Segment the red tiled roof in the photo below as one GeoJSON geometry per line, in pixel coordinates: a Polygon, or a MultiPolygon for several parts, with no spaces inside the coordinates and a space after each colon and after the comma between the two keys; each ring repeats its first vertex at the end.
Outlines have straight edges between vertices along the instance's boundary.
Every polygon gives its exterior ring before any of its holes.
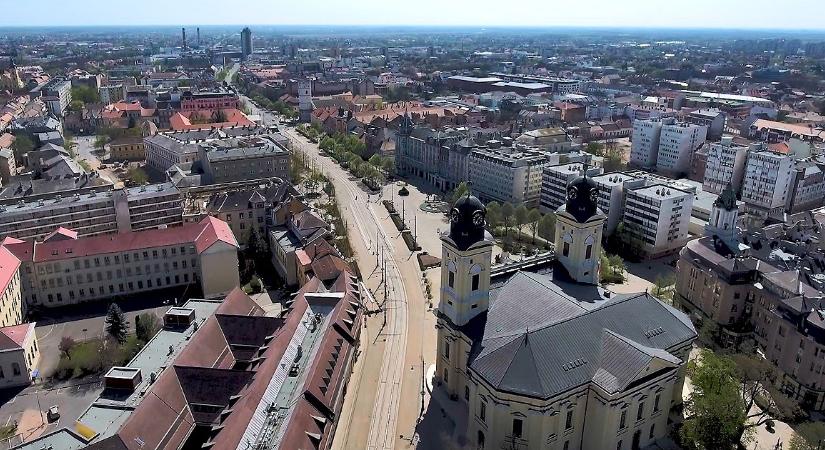
{"type": "Polygon", "coordinates": [[[16,274],[20,266],[21,262],[10,250],[5,247],[0,247],[0,292],[3,292],[16,274]]]}
{"type": "Polygon", "coordinates": [[[0,339],[0,350],[8,350],[18,348],[22,348],[28,335],[34,331],[35,323],[25,323],[17,325],[0,328],[0,333],[3,337],[9,339],[0,339]]]}
{"type": "Polygon", "coordinates": [[[228,224],[209,215],[197,224],[187,224],[177,227],[85,237],[74,239],[54,240],[36,243],[32,241],[4,244],[18,259],[38,262],[70,259],[75,257],[117,253],[165,246],[194,244],[198,253],[203,252],[217,242],[221,241],[237,247],[237,242],[228,224]]]}
{"type": "Polygon", "coordinates": [[[234,126],[247,126],[256,125],[242,111],[232,108],[229,108],[220,110],[226,115],[226,122],[221,122],[194,124],[190,121],[189,117],[196,112],[203,117],[212,117],[214,110],[192,110],[179,112],[172,115],[169,120],[171,130],[184,130],[206,128],[214,127],[215,128],[224,128],[234,126]]]}
{"type": "Polygon", "coordinates": [[[15,136],[9,133],[3,133],[0,137],[0,148],[10,148],[13,144],[15,140],[15,136]]]}
{"type": "Polygon", "coordinates": [[[46,236],[45,236],[43,240],[45,242],[67,239],[77,239],[79,234],[75,231],[68,229],[64,227],[60,227],[46,236]]]}

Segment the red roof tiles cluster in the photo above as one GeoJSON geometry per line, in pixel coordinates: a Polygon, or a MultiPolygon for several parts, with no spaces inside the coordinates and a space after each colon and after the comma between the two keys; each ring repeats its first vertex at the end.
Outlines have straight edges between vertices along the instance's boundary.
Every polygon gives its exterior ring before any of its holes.
{"type": "Polygon", "coordinates": [[[77,233],[71,230],[61,228],[50,234],[43,242],[26,241],[10,238],[3,240],[1,245],[20,260],[37,262],[55,261],[79,257],[128,252],[156,247],[179,245],[194,245],[199,254],[210,247],[216,242],[221,241],[237,247],[237,242],[228,224],[220,219],[209,216],[194,224],[188,224],[178,227],[84,237],[77,237],[77,233]]]}
{"type": "Polygon", "coordinates": [[[330,324],[313,354],[314,358],[305,369],[307,373],[287,422],[280,424],[284,428],[279,449],[317,448],[312,444],[328,440],[342,405],[341,390],[349,375],[361,324],[360,297],[348,271],[340,276],[331,289],[343,296],[312,296],[317,292],[329,292],[318,279],[311,280],[300,290],[285,318],[268,317],[248,296],[238,289],[229,294],[218,309],[198,329],[171,367],[165,369],[117,434],[93,445],[96,449],[133,448],[138,441],[142,447],[157,449],[198,448],[226,449],[238,447],[284,354],[310,305],[327,305],[332,307],[330,324]],[[192,433],[200,425],[204,432],[192,433]]]}

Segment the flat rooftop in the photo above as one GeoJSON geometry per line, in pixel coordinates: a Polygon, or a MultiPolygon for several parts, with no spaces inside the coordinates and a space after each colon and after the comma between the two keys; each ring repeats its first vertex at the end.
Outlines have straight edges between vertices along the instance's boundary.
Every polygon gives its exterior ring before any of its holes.
{"type": "Polygon", "coordinates": [[[71,428],[62,428],[50,434],[15,448],[29,450],[41,450],[46,447],[55,450],[76,450],[84,447],[88,444],[79,433],[81,429],[93,436],[93,440],[104,439],[116,433],[138,405],[153,381],[150,373],[158,374],[172,363],[189,341],[196,330],[222,303],[217,300],[191,299],[182,307],[195,309],[196,321],[185,329],[161,329],[131,361],[123,368],[113,368],[120,374],[125,374],[131,370],[141,370],[142,382],[130,393],[105,391],[82,414],[71,428]]]}

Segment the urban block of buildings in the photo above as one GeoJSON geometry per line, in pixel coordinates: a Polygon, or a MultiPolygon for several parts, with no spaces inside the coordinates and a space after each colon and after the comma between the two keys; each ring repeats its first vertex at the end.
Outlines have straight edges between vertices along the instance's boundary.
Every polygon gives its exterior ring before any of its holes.
{"type": "Polygon", "coordinates": [[[686,361],[696,332],[687,316],[648,294],[616,294],[592,284],[598,276],[602,229],[606,218],[598,209],[598,188],[594,181],[580,177],[569,184],[567,202],[558,209],[556,237],[557,257],[518,268],[491,267],[492,240],[484,231],[485,207],[473,196],[461,198],[452,209],[450,231],[442,235],[441,297],[437,314],[438,346],[435,379],[436,386],[460,404],[460,411],[467,415],[466,435],[472,445],[481,448],[505,447],[575,449],[605,448],[630,449],[648,446],[668,435],[667,417],[671,407],[680,403],[686,361]]]}

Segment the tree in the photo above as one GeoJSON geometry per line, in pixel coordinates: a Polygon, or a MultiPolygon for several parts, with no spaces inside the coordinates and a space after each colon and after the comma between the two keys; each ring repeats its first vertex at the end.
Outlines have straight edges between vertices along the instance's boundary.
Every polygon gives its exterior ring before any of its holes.
{"type": "Polygon", "coordinates": [[[71,97],[73,101],[78,101],[84,104],[92,103],[96,103],[100,102],[100,97],[98,91],[90,86],[78,86],[71,88],[71,97]]]}
{"type": "Polygon", "coordinates": [[[541,213],[537,209],[533,208],[528,211],[527,220],[528,228],[530,229],[532,237],[532,243],[535,244],[535,241],[542,217],[541,213]]]}
{"type": "Polygon", "coordinates": [[[514,214],[515,224],[518,229],[519,233],[521,233],[524,225],[527,223],[528,209],[524,204],[519,204],[515,209],[514,214]]]}
{"type": "Polygon", "coordinates": [[[777,373],[775,368],[766,360],[753,354],[719,355],[705,348],[696,360],[689,362],[687,370],[694,388],[685,403],[688,414],[682,430],[682,436],[689,443],[700,449],[730,449],[749,443],[756,428],[776,418],[782,419],[795,417],[800,411],[790,399],[775,388],[777,373]]]}
{"type": "Polygon", "coordinates": [[[141,185],[149,182],[148,176],[144,170],[138,167],[130,167],[127,171],[126,178],[132,181],[133,183],[141,185]]]}
{"type": "Polygon", "coordinates": [[[658,274],[654,281],[654,285],[652,294],[656,297],[669,303],[672,301],[673,291],[675,283],[675,277],[669,274],[664,276],[658,274]]]}
{"type": "Polygon", "coordinates": [[[76,345],[76,341],[72,338],[68,336],[63,336],[60,341],[58,347],[60,352],[66,359],[70,359],[70,352],[72,348],[76,345]]]}
{"type": "Polygon", "coordinates": [[[487,223],[491,230],[493,230],[501,224],[501,208],[500,204],[494,201],[490,201],[486,206],[486,219],[487,223]]]}
{"type": "Polygon", "coordinates": [[[603,154],[603,147],[600,143],[596,142],[591,142],[587,144],[585,151],[596,156],[602,156],[603,154]]]}
{"type": "Polygon", "coordinates": [[[34,144],[31,139],[27,136],[22,134],[16,136],[12,146],[15,156],[16,161],[21,161],[23,160],[22,156],[35,149],[34,148],[34,144]]]}
{"type": "Polygon", "coordinates": [[[801,424],[796,428],[796,432],[789,444],[789,450],[819,450],[821,447],[820,443],[825,439],[825,423],[821,422],[807,422],[802,424],[801,424]]]}
{"type": "Polygon", "coordinates": [[[395,175],[395,164],[394,159],[387,157],[381,159],[381,167],[384,172],[386,176],[391,177],[395,175]]]}
{"type": "Polygon", "coordinates": [[[99,149],[97,150],[102,150],[106,147],[105,146],[109,141],[109,137],[104,134],[100,134],[96,136],[94,143],[94,148],[99,149]]]}
{"type": "Polygon", "coordinates": [[[505,236],[509,235],[509,227],[512,222],[515,210],[514,206],[509,202],[505,202],[501,208],[501,216],[503,224],[505,228],[505,236]]]}
{"type": "Polygon", "coordinates": [[[733,361],[729,358],[715,354],[707,350],[702,350],[699,358],[688,363],[687,370],[694,388],[685,402],[685,410],[688,414],[680,431],[685,442],[697,448],[707,450],[720,450],[736,448],[744,434],[747,417],[744,403],[740,394],[733,361]]]}
{"type": "Polygon", "coordinates": [[[622,159],[623,155],[622,150],[616,146],[613,145],[608,147],[604,154],[603,168],[605,172],[611,172],[624,170],[626,167],[622,159]]]}
{"type": "Polygon", "coordinates": [[[619,255],[614,254],[608,256],[608,261],[611,269],[614,275],[623,275],[626,269],[624,261],[619,255]]]}
{"type": "Polygon", "coordinates": [[[539,226],[538,232],[539,236],[546,240],[550,242],[554,242],[555,238],[556,219],[554,214],[551,211],[542,217],[540,221],[539,226]]]}
{"type": "Polygon", "coordinates": [[[106,326],[105,327],[107,334],[121,344],[125,342],[128,331],[128,324],[120,307],[116,303],[110,304],[105,322],[106,326]]]}
{"type": "Polygon", "coordinates": [[[450,196],[450,203],[453,204],[457,202],[461,197],[466,196],[470,192],[470,188],[468,182],[461,182],[452,192],[450,196]]]}
{"type": "Polygon", "coordinates": [[[224,123],[228,121],[227,115],[224,111],[219,109],[214,112],[213,117],[213,122],[216,123],[224,123]]]}
{"type": "Polygon", "coordinates": [[[246,251],[248,257],[257,261],[262,261],[266,260],[268,256],[268,252],[265,241],[257,230],[257,228],[253,226],[250,231],[246,251]]]}
{"type": "Polygon", "coordinates": [[[157,316],[152,313],[144,313],[135,317],[135,330],[137,338],[145,343],[149,341],[160,329],[160,322],[157,316]]]}
{"type": "Polygon", "coordinates": [[[381,166],[381,159],[380,155],[376,154],[375,154],[370,157],[368,161],[372,166],[376,168],[380,168],[381,166]]]}

